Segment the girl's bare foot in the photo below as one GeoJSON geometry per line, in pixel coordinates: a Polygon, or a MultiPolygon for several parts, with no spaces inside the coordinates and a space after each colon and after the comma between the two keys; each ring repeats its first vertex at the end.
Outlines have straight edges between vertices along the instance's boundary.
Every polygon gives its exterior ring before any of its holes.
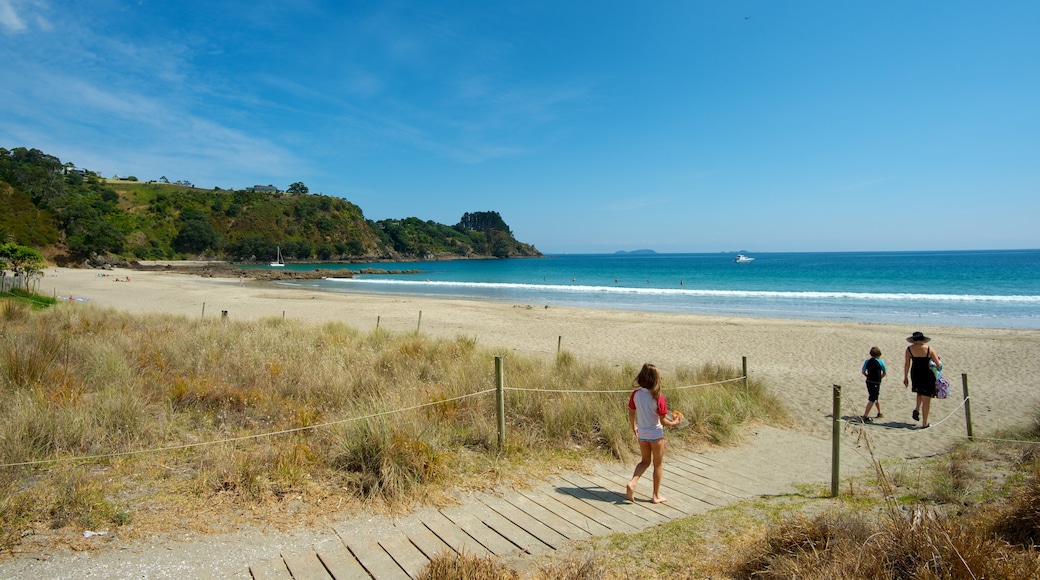
{"type": "Polygon", "coordinates": [[[665,503],[667,500],[666,498],[659,496],[657,496],[652,499],[652,503],[657,504],[661,503],[665,503]]]}
{"type": "Polygon", "coordinates": [[[635,503],[634,502],[634,496],[635,486],[631,482],[626,485],[626,494],[628,501],[635,503]]]}

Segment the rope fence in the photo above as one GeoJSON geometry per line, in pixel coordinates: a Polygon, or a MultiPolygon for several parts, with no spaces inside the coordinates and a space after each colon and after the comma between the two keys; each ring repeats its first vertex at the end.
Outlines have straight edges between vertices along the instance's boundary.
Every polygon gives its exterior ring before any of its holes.
{"type": "Polygon", "coordinates": [[[0,468],[29,466],[34,465],[85,461],[153,453],[159,453],[263,438],[319,429],[342,424],[396,414],[465,399],[493,392],[496,389],[487,389],[482,391],[394,410],[322,423],[318,424],[282,430],[195,443],[103,454],[29,461],[16,463],[0,464],[0,468]]]}
{"type": "MultiPolygon", "coordinates": [[[[459,396],[387,411],[288,429],[200,442],[143,449],[81,456],[64,457],[0,464],[0,468],[26,467],[38,465],[94,461],[103,459],[161,453],[274,437],[289,434],[326,428],[347,423],[383,417],[480,396],[488,393],[509,391],[520,392],[597,394],[628,394],[632,389],[606,390],[550,389],[505,388],[500,373],[498,373],[498,387],[491,388],[459,396]]],[[[671,391],[713,386],[745,380],[745,376],[713,382],[669,388],[671,391]]],[[[500,420],[500,446],[504,441],[504,426],[500,420]]],[[[496,368],[501,366],[501,357],[496,357],[496,368]]]]}
{"type": "MultiPolygon", "coordinates": [[[[968,402],[968,398],[966,398],[952,411],[945,417],[937,422],[930,423],[929,430],[934,429],[957,414],[961,409],[965,407],[968,402]]],[[[909,430],[898,433],[894,433],[890,436],[918,435],[922,434],[922,429],[916,429],[914,430],[909,430]]],[[[851,418],[846,420],[846,424],[853,425],[857,424],[857,418],[851,418]]]]}
{"type": "MultiPolygon", "coordinates": [[[[571,393],[594,394],[598,393],[605,394],[628,394],[632,392],[632,389],[604,390],[558,389],[540,389],[520,388],[506,387],[505,391],[531,392],[554,393],[571,393]]],[[[674,391],[714,386],[744,380],[744,376],[707,383],[674,387],[669,387],[669,391],[674,391]]]]}

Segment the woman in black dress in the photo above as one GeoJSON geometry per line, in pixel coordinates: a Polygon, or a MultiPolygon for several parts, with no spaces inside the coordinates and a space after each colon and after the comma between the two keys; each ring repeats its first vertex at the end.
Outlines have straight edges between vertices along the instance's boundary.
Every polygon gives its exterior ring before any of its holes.
{"type": "Polygon", "coordinates": [[[932,340],[918,330],[905,340],[911,343],[906,350],[904,365],[904,386],[912,386],[912,391],[916,393],[916,406],[912,413],[913,419],[921,421],[920,429],[930,427],[928,420],[931,400],[936,394],[935,382],[936,378],[928,362],[932,362],[937,367],[941,366],[939,356],[935,350],[925,344],[932,340]]]}

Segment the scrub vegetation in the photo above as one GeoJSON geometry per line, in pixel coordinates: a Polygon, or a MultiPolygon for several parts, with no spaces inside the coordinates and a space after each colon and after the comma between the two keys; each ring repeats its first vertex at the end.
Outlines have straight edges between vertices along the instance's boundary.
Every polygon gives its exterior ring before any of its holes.
{"type": "MultiPolygon", "coordinates": [[[[202,531],[218,531],[238,517],[257,517],[266,522],[299,521],[302,512],[330,515],[358,510],[399,510],[417,501],[439,504],[451,491],[519,481],[593,460],[630,459],[637,451],[629,431],[625,403],[637,367],[585,363],[566,352],[548,361],[480,347],[473,338],[435,339],[416,333],[362,332],[338,323],[312,325],[272,318],[254,322],[206,321],[166,315],[132,315],[85,305],[59,303],[42,311],[8,299],[0,310],[0,465],[0,547],[6,550],[40,530],[67,530],[69,536],[102,526],[128,538],[187,525],[202,531]],[[503,356],[506,380],[506,441],[499,449],[495,391],[495,356],[503,356]],[[560,394],[522,389],[568,390],[560,394]]],[[[733,442],[742,422],[783,422],[781,407],[760,382],[735,381],[703,388],[677,389],[681,385],[706,383],[740,376],[739,368],[706,367],[676,370],[664,387],[671,407],[687,410],[690,428],[675,431],[672,439],[678,446],[733,442]]]]}

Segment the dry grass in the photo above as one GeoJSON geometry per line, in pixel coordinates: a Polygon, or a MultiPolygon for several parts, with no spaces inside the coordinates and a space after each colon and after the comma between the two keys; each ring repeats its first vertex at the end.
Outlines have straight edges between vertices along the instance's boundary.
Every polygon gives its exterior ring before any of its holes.
{"type": "MultiPolygon", "coordinates": [[[[223,521],[215,506],[271,521],[291,501],[327,515],[329,506],[395,509],[416,500],[437,502],[453,488],[524,479],[548,466],[613,457],[628,458],[635,452],[627,426],[626,393],[596,394],[592,390],[628,390],[637,369],[586,364],[565,353],[552,362],[506,355],[506,387],[513,389],[568,389],[577,393],[506,391],[507,443],[499,450],[494,392],[467,396],[495,388],[494,357],[507,353],[478,347],[473,338],[433,339],[414,333],[361,332],[338,323],[316,326],[271,319],[250,323],[194,320],[163,315],[137,316],[80,305],[59,304],[43,312],[5,303],[0,315],[0,464],[45,462],[21,467],[0,467],[0,549],[15,544],[26,530],[120,525],[133,519],[135,534],[175,527],[184,512],[194,513],[196,522],[223,521]],[[121,453],[131,455],[70,462],[70,458],[121,453]],[[193,446],[145,453],[140,450],[193,446]]],[[[731,441],[741,421],[782,421],[781,409],[758,382],[746,392],[740,382],[702,389],[677,390],[672,387],[736,376],[736,368],[681,369],[664,385],[670,406],[685,410],[694,427],[676,432],[676,444],[731,441]]]]}
{"type": "MultiPolygon", "coordinates": [[[[434,557],[419,576],[419,580],[517,580],[522,577],[520,573],[493,559],[489,556],[479,557],[467,554],[458,554],[447,552],[434,557]]],[[[606,578],[604,569],[594,557],[576,557],[557,562],[549,563],[533,573],[527,576],[539,580],[601,580],[606,578]]]]}
{"type": "Polygon", "coordinates": [[[997,510],[989,527],[993,534],[1012,545],[1024,548],[1034,549],[1040,545],[1040,467],[1034,466],[1033,472],[1026,482],[1011,496],[1011,500],[997,510]]]}
{"type": "Polygon", "coordinates": [[[457,554],[448,552],[434,557],[419,576],[419,580],[516,580],[520,578],[516,572],[496,562],[489,557],[479,557],[467,554],[457,554]]]}
{"type": "Polygon", "coordinates": [[[795,516],[770,529],[752,553],[730,571],[731,577],[740,579],[835,578],[861,579],[902,578],[1035,578],[1040,571],[1036,550],[1015,548],[996,535],[984,533],[978,526],[980,514],[976,517],[958,517],[922,507],[905,512],[889,510],[880,519],[858,511],[834,511],[811,518],[795,516]]]}

